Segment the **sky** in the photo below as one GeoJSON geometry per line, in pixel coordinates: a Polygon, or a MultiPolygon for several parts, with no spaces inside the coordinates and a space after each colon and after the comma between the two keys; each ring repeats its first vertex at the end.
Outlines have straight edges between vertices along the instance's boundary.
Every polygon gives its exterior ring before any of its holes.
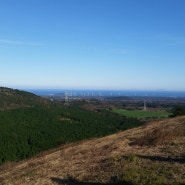
{"type": "Polygon", "coordinates": [[[0,86],[16,88],[59,89],[65,88],[74,89],[100,89],[123,90],[162,90],[185,91],[185,10],[185,0],[15,0],[0,0],[0,86]]]}

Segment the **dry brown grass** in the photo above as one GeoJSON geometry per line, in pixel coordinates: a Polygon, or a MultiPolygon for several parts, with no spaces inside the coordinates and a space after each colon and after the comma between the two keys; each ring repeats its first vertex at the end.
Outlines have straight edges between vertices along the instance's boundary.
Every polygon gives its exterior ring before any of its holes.
{"type": "Polygon", "coordinates": [[[149,130],[145,135],[137,139],[133,144],[136,144],[142,146],[154,146],[168,144],[175,140],[176,139],[180,137],[185,136],[185,127],[179,126],[175,127],[164,127],[154,128],[153,130],[149,130]]]}
{"type": "Polygon", "coordinates": [[[185,183],[185,137],[183,129],[185,124],[185,117],[178,117],[180,118],[168,119],[150,123],[145,126],[129,130],[105,137],[101,138],[84,141],[67,145],[51,150],[27,160],[12,164],[6,164],[0,167],[0,185],[48,185],[72,185],[76,184],[81,185],[87,184],[94,185],[98,183],[100,185],[110,184],[115,185],[119,182],[126,185],[135,185],[144,184],[148,185],[152,184],[181,184],[185,183]],[[140,145],[132,145],[132,143],[141,141],[140,145]],[[143,144],[144,138],[148,141],[143,144]]]}

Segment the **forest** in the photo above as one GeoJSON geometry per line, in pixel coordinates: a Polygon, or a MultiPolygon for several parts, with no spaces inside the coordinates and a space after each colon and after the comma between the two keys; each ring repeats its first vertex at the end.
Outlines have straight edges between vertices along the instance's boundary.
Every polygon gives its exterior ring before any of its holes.
{"type": "Polygon", "coordinates": [[[108,111],[96,112],[88,110],[73,106],[67,106],[56,104],[52,104],[49,106],[41,106],[15,109],[7,110],[0,111],[0,164],[9,161],[18,161],[22,159],[28,158],[38,153],[55,147],[64,144],[86,139],[90,138],[101,137],[110,134],[114,133],[120,130],[123,130],[144,124],[142,122],[132,118],[127,118],[108,111]]]}

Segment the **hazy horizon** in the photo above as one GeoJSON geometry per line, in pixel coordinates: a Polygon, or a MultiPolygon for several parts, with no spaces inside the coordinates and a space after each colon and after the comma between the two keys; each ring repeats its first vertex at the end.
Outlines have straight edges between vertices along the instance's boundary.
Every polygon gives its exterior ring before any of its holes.
{"type": "Polygon", "coordinates": [[[1,67],[0,78],[0,86],[22,89],[94,89],[117,90],[146,90],[185,91],[184,81],[185,77],[185,26],[184,22],[185,18],[185,1],[181,0],[128,0],[57,0],[53,1],[49,0],[34,0],[30,1],[18,0],[2,0],[0,3],[0,20],[1,24],[0,33],[0,63],[1,67]]]}
{"type": "Polygon", "coordinates": [[[120,90],[102,89],[22,89],[40,96],[54,96],[61,95],[65,96],[66,94],[66,92],[69,96],[78,97],[76,96],[85,97],[102,97],[100,96],[109,97],[129,96],[131,97],[167,97],[180,98],[184,98],[185,96],[185,91],[174,91],[156,90],[120,90]]]}

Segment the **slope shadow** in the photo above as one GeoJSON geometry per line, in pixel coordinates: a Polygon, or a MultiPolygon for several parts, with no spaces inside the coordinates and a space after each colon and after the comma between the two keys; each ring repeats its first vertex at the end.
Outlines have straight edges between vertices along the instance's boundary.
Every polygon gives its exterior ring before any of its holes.
{"type": "Polygon", "coordinates": [[[77,180],[73,179],[75,178],[62,179],[53,177],[52,179],[51,177],[51,181],[58,183],[58,185],[132,185],[134,184],[125,181],[124,183],[124,181],[120,182],[106,183],[101,183],[85,182],[81,182],[77,180]]]}
{"type": "Polygon", "coordinates": [[[185,156],[182,156],[179,158],[163,157],[157,156],[147,156],[139,155],[138,157],[145,159],[148,159],[152,161],[168,162],[176,162],[182,164],[184,164],[185,162],[185,156]]]}

